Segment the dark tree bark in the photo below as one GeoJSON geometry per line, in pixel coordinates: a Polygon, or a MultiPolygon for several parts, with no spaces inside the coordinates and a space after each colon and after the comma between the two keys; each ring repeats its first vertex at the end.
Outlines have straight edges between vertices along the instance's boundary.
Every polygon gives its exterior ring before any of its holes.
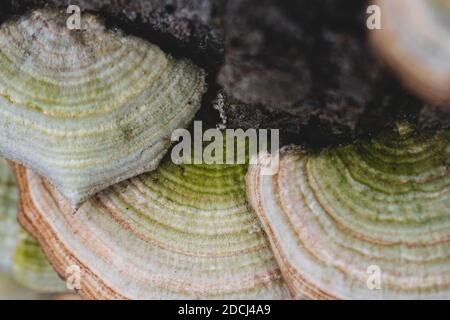
{"type": "Polygon", "coordinates": [[[360,0],[338,1],[334,0],[298,1],[243,0],[228,2],[226,17],[226,61],[219,74],[218,81],[223,87],[228,99],[227,119],[230,127],[273,127],[282,129],[284,139],[294,142],[303,140],[315,146],[344,142],[375,133],[388,122],[401,114],[416,120],[420,126],[448,125],[450,115],[441,108],[427,106],[400,86],[377,60],[368,44],[365,24],[367,3],[360,0]]]}
{"type": "Polygon", "coordinates": [[[0,20],[5,19],[12,14],[20,14],[36,6],[50,5],[64,7],[69,4],[77,4],[85,11],[91,11],[102,15],[111,27],[118,27],[156,43],[174,56],[188,57],[207,71],[209,89],[198,117],[212,126],[219,122],[219,113],[213,108],[219,106],[224,123],[230,128],[280,128],[283,143],[306,143],[316,147],[344,142],[371,135],[400,114],[413,120],[423,127],[450,126],[450,112],[441,107],[427,105],[404,89],[377,60],[366,40],[368,31],[365,27],[367,1],[357,0],[211,0],[12,0],[3,0],[0,5],[0,20]]]}

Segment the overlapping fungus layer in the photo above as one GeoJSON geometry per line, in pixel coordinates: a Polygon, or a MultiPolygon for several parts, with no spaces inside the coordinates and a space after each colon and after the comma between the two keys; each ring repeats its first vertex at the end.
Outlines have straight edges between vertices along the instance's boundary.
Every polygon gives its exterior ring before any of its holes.
{"type": "Polygon", "coordinates": [[[65,293],[69,291],[65,282],[63,282],[52,268],[39,245],[35,239],[23,231],[20,231],[20,240],[16,245],[13,260],[13,274],[16,281],[28,288],[40,293],[49,293],[53,294],[58,293],[65,293]]]}
{"type": "Polygon", "coordinates": [[[409,123],[399,122],[393,128],[372,141],[323,151],[320,155],[309,155],[304,151],[295,148],[286,149],[281,152],[279,173],[273,176],[262,176],[260,166],[251,166],[247,178],[248,198],[264,224],[284,276],[293,294],[299,298],[356,298],[363,299],[386,298],[390,299],[413,298],[450,298],[450,131],[426,132],[417,134],[409,123]]]}
{"type": "Polygon", "coordinates": [[[25,165],[48,178],[75,207],[88,197],[115,183],[154,169],[170,145],[170,135],[174,129],[187,126],[198,109],[205,86],[203,72],[186,60],[176,60],[161,51],[158,47],[138,38],[123,35],[120,31],[108,31],[99,19],[85,12],[82,17],[82,30],[69,30],[66,25],[67,14],[55,10],[42,9],[3,24],[0,28],[0,152],[8,158],[25,165]]]}
{"type": "Polygon", "coordinates": [[[450,0],[409,0],[387,1],[380,0],[375,2],[381,9],[381,29],[370,31],[375,46],[386,60],[399,74],[404,82],[421,95],[434,103],[450,106],[450,0]]]}
{"type": "Polygon", "coordinates": [[[167,160],[157,171],[145,174],[111,187],[83,205],[75,215],[71,214],[61,196],[39,176],[17,165],[16,170],[21,190],[22,211],[20,217],[22,224],[36,236],[61,275],[65,277],[65,270],[72,265],[78,265],[81,269],[82,282],[79,292],[83,297],[102,298],[162,299],[169,298],[266,298],[279,299],[289,297],[265,235],[256,216],[250,211],[245,198],[245,179],[246,165],[176,165],[167,160]]]}
{"type": "Polygon", "coordinates": [[[15,244],[19,238],[19,227],[17,223],[17,188],[12,174],[6,161],[0,157],[0,272],[12,272],[12,260],[14,253],[15,244]]]}
{"type": "Polygon", "coordinates": [[[4,159],[0,158],[0,272],[12,277],[18,282],[26,287],[42,293],[54,293],[67,291],[65,284],[58,277],[48,262],[37,242],[20,228],[17,222],[17,187],[15,181],[8,165],[4,159]]]}

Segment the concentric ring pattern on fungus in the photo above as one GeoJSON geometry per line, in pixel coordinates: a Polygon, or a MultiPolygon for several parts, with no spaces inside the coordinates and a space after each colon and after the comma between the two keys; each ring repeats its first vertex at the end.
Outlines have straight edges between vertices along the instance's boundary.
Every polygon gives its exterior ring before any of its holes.
{"type": "Polygon", "coordinates": [[[280,155],[280,168],[275,176],[263,176],[259,165],[250,166],[247,178],[247,192],[249,201],[261,219],[267,233],[285,279],[295,297],[302,298],[376,299],[380,298],[395,299],[450,298],[450,132],[446,131],[416,133],[410,123],[400,122],[372,141],[326,150],[316,156],[298,148],[285,148],[280,155]]]}
{"type": "Polygon", "coordinates": [[[290,297],[266,237],[257,218],[248,206],[245,196],[245,165],[174,165],[169,159],[153,172],[144,174],[109,188],[82,205],[75,215],[71,214],[62,196],[39,176],[21,166],[15,166],[21,192],[21,207],[20,220],[23,226],[37,237],[48,257],[62,277],[66,277],[65,270],[72,265],[79,266],[81,271],[81,285],[78,292],[83,298],[142,299],[217,299],[221,298],[242,299],[284,299],[290,297]]]}
{"type": "Polygon", "coordinates": [[[111,185],[155,168],[171,144],[170,135],[175,128],[183,128],[190,123],[199,107],[205,89],[204,72],[187,60],[176,60],[165,53],[158,47],[141,39],[106,29],[101,20],[87,13],[82,14],[82,30],[69,30],[66,26],[67,14],[55,10],[42,9],[3,23],[0,27],[0,151],[5,157],[27,166],[45,177],[76,207],[88,197],[111,185]]]}

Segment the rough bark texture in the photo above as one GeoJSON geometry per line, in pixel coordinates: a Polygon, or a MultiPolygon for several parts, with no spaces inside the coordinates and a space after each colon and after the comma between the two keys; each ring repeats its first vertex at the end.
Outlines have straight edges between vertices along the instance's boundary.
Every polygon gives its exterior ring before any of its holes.
{"type": "Polygon", "coordinates": [[[367,3],[359,0],[343,1],[328,0],[310,1],[295,1],[244,0],[228,2],[226,15],[226,61],[219,74],[218,80],[226,92],[229,105],[227,115],[229,126],[262,127],[277,127],[282,129],[284,138],[290,142],[305,141],[319,147],[326,144],[343,142],[375,132],[388,121],[401,113],[418,120],[422,125],[431,126],[448,122],[449,116],[442,109],[428,107],[400,87],[374,56],[367,42],[365,23],[367,3]]]}
{"type": "Polygon", "coordinates": [[[215,107],[221,110],[222,117],[229,128],[280,128],[283,143],[307,143],[316,147],[344,142],[376,132],[399,113],[416,120],[420,126],[450,126],[450,113],[442,108],[427,105],[404,89],[377,60],[368,44],[365,23],[367,2],[359,0],[296,0],[196,0],[69,0],[7,0],[0,3],[0,21],[12,14],[19,14],[35,6],[79,4],[82,9],[100,13],[112,27],[116,26],[156,43],[174,55],[188,57],[208,71],[209,89],[198,117],[213,126],[219,121],[215,107]],[[221,97],[214,103],[216,96],[221,97]]]}

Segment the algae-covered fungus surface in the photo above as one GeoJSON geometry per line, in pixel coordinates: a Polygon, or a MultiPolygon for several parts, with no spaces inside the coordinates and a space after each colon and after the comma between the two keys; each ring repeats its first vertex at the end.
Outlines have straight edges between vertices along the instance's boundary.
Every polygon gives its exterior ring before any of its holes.
{"type": "Polygon", "coordinates": [[[424,298],[444,299],[449,296],[450,230],[450,131],[425,132],[419,133],[414,131],[410,124],[399,122],[381,135],[368,142],[324,150],[319,155],[313,155],[304,150],[293,147],[281,150],[279,172],[272,176],[263,176],[259,165],[252,166],[247,176],[247,192],[249,201],[263,222],[285,277],[294,295],[299,298],[379,299],[424,298]],[[382,290],[368,290],[367,279],[367,269],[372,266],[382,270],[381,279],[382,290]]]}
{"type": "MultiPolygon", "coordinates": [[[[413,299],[450,299],[450,13],[450,0],[316,0],[312,1],[246,0],[72,0],[1,0],[0,13],[0,298],[15,298],[179,300],[413,299]]],[[[271,313],[269,301],[245,310],[255,315],[271,313]]],[[[187,303],[179,315],[209,308],[191,309],[187,303]]]]}
{"type": "Polygon", "coordinates": [[[80,265],[83,285],[78,292],[85,298],[170,299],[286,299],[290,296],[259,220],[248,204],[245,195],[245,183],[246,165],[216,165],[198,164],[175,165],[167,158],[156,171],[142,175],[108,188],[86,203],[73,215],[63,197],[40,176],[19,165],[15,168],[22,196],[19,219],[26,229],[38,238],[59,274],[64,278],[66,269],[72,265],[80,265]]]}
{"type": "Polygon", "coordinates": [[[95,16],[87,14],[83,17],[83,31],[74,32],[66,27],[66,16],[57,10],[41,9],[4,23],[0,27],[0,150],[5,157],[28,166],[51,181],[70,202],[74,208],[90,196],[113,184],[155,168],[171,144],[170,137],[173,130],[189,125],[199,107],[205,87],[203,71],[186,60],[176,60],[155,45],[131,36],[126,36],[120,32],[107,30],[101,20],[95,16]]]}

